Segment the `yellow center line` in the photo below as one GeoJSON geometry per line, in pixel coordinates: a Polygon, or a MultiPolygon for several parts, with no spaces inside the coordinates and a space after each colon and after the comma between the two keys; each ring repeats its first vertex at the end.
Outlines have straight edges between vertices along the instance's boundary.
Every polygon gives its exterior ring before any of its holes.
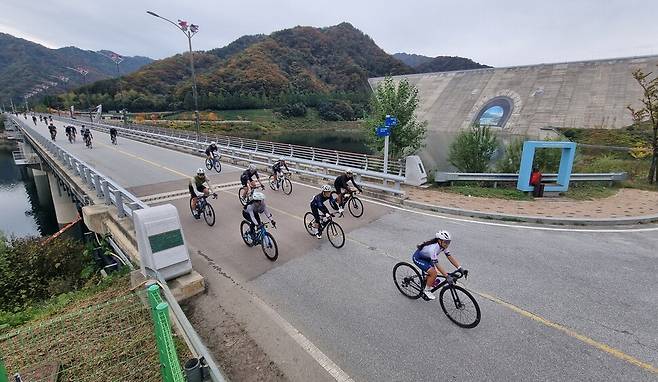
{"type": "MultiPolygon", "coordinates": [[[[487,293],[477,291],[468,289],[486,299],[509,309],[523,316],[541,324],[559,331],[586,344],[651,373],[658,374],[658,368],[648,363],[638,359],[617,349],[579,333],[565,326],[542,317],[487,293]]],[[[108,147],[116,151],[143,161],[157,167],[164,169],[181,176],[188,178],[189,176],[180,172],[161,165],[134,154],[123,151],[111,146],[101,143],[101,145],[108,147]]],[[[304,219],[283,210],[267,206],[272,210],[300,221],[304,219]]],[[[347,240],[367,248],[372,247],[358,240],[346,237],[347,240]]],[[[398,259],[382,251],[379,251],[388,257],[398,259]]],[[[234,194],[225,190],[219,190],[222,192],[230,195],[234,194]]]]}

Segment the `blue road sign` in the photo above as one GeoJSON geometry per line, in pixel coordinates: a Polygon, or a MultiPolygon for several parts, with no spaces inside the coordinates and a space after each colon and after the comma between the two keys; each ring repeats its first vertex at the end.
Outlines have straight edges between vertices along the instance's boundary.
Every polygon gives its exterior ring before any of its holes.
{"type": "Polygon", "coordinates": [[[385,121],[385,126],[389,127],[396,126],[398,122],[397,118],[393,116],[387,115],[386,114],[385,121]]]}
{"type": "Polygon", "coordinates": [[[380,126],[375,129],[376,135],[379,137],[385,137],[390,135],[390,130],[388,126],[380,126]]]}

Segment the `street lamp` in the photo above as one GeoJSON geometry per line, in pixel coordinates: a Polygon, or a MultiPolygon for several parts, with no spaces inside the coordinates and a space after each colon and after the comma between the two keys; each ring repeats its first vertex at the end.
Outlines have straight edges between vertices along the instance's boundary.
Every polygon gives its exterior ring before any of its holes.
{"type": "Polygon", "coordinates": [[[109,53],[111,53],[109,55],[104,53],[101,51],[97,51],[96,53],[105,57],[109,59],[115,63],[117,71],[117,76],[120,77],[120,75],[119,64],[124,61],[124,57],[116,53],[110,51],[109,53]]]}
{"type": "Polygon", "coordinates": [[[190,56],[190,65],[192,77],[192,86],[195,111],[195,122],[197,141],[199,137],[199,120],[198,101],[196,80],[195,75],[193,54],[191,42],[191,38],[198,32],[199,26],[194,24],[190,24],[186,21],[180,20],[176,23],[151,11],[145,11],[150,15],[164,20],[170,23],[183,32],[188,39],[188,43],[190,56]]]}

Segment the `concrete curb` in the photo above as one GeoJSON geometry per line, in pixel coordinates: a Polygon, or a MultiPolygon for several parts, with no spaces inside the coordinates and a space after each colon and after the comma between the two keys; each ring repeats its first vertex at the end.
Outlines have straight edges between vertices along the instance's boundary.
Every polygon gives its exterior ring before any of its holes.
{"type": "Polygon", "coordinates": [[[451,207],[446,207],[413,201],[408,199],[401,202],[405,206],[425,210],[454,215],[486,219],[517,222],[522,222],[555,225],[603,226],[630,225],[653,223],[658,222],[658,215],[654,215],[630,217],[602,219],[568,218],[533,216],[506,214],[468,210],[451,207]]]}

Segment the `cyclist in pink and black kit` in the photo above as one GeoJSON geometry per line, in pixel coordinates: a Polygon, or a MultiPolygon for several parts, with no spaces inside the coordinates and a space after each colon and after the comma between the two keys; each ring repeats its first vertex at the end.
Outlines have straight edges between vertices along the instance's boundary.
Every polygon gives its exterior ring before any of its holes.
{"type": "Polygon", "coordinates": [[[452,278],[438,263],[438,255],[443,252],[452,265],[463,272],[467,272],[449,252],[448,247],[451,241],[451,237],[448,231],[442,230],[437,232],[434,239],[425,242],[418,245],[416,251],[412,257],[414,263],[427,274],[426,284],[423,292],[427,298],[433,300],[437,297],[431,291],[438,274],[444,276],[449,284],[453,282],[452,278]]]}

